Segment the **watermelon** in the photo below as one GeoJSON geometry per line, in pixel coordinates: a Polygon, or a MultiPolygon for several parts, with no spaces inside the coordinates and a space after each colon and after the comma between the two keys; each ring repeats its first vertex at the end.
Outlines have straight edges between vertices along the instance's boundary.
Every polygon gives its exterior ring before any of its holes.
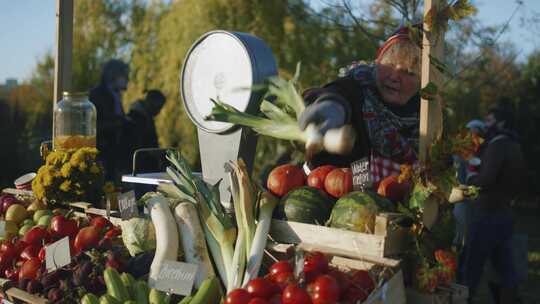
{"type": "Polygon", "coordinates": [[[333,201],[325,193],[318,189],[304,186],[305,187],[298,188],[291,191],[284,197],[281,199],[280,208],[285,220],[304,223],[313,224],[324,225],[328,219],[333,205],[333,201]]]}
{"type": "Polygon", "coordinates": [[[329,223],[331,227],[365,233],[374,233],[375,217],[381,211],[390,211],[392,203],[373,192],[366,192],[356,191],[348,194],[339,199],[332,210],[329,223]]]}
{"type": "Polygon", "coordinates": [[[364,191],[374,199],[380,209],[380,212],[396,212],[396,206],[392,201],[387,198],[384,197],[373,191],[364,191]]]}

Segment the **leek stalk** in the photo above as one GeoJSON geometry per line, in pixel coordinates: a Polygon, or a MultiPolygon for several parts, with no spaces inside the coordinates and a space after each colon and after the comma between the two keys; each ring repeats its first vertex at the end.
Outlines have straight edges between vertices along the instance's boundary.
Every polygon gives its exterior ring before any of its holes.
{"type": "Polygon", "coordinates": [[[264,86],[266,90],[265,99],[261,102],[260,111],[265,117],[262,117],[241,112],[224,102],[212,100],[214,106],[210,114],[204,119],[215,121],[226,122],[251,128],[256,132],[263,135],[285,140],[299,141],[305,144],[307,157],[309,158],[323,149],[334,154],[347,154],[351,152],[356,138],[355,130],[350,126],[343,126],[339,128],[328,130],[323,136],[320,131],[320,126],[314,123],[307,126],[305,130],[300,129],[298,120],[305,109],[304,101],[296,89],[296,84],[299,73],[298,66],[294,79],[287,81],[277,77],[269,78],[264,86]],[[274,99],[275,104],[267,100],[270,96],[274,99]]]}
{"type": "Polygon", "coordinates": [[[221,205],[218,192],[216,191],[217,185],[208,185],[200,178],[194,175],[185,160],[179,152],[170,150],[167,154],[167,158],[173,166],[166,169],[173,180],[175,188],[167,187],[161,187],[159,191],[164,191],[168,195],[175,197],[188,197],[187,200],[195,202],[209,249],[211,255],[224,285],[227,286],[234,275],[231,270],[234,251],[233,248],[237,232],[232,220],[229,215],[225,213],[221,205]]]}
{"type": "Polygon", "coordinates": [[[241,160],[228,162],[226,165],[226,169],[229,173],[233,202],[238,230],[238,238],[236,244],[233,262],[234,272],[238,278],[230,282],[227,290],[230,291],[241,286],[246,262],[246,258],[251,248],[256,229],[255,218],[255,208],[256,198],[254,186],[249,177],[244,161],[240,159],[241,160]]]}
{"type": "Polygon", "coordinates": [[[264,191],[259,197],[259,216],[256,231],[247,261],[246,272],[244,276],[243,287],[251,280],[257,277],[261,264],[266,244],[272,218],[272,214],[275,207],[278,205],[278,199],[268,192],[264,191]]]}

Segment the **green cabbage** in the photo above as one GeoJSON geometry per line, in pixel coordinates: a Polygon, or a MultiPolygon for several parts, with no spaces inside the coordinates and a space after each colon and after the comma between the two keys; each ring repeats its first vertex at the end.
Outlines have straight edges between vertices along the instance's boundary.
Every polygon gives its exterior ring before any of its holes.
{"type": "Polygon", "coordinates": [[[126,221],[122,221],[120,224],[122,231],[122,239],[131,256],[134,256],[140,253],[152,250],[156,248],[156,238],[154,226],[151,220],[142,218],[132,218],[126,221]]]}

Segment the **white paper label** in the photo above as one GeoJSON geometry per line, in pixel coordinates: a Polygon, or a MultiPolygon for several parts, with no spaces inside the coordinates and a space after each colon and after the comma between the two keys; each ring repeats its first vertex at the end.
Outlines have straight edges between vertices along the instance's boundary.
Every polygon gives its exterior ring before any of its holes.
{"type": "Polygon", "coordinates": [[[67,236],[45,247],[45,251],[46,257],[45,256],[46,265],[46,269],[50,272],[69,264],[70,264],[71,260],[70,251],[69,240],[67,236]]]}
{"type": "Polygon", "coordinates": [[[129,220],[130,218],[137,217],[139,214],[136,203],[136,200],[134,191],[130,191],[119,195],[118,200],[118,205],[120,212],[122,220],[129,220]]]}
{"type": "Polygon", "coordinates": [[[197,271],[198,265],[172,261],[163,261],[157,279],[155,287],[157,289],[166,292],[181,295],[191,295],[193,285],[197,271]]]}

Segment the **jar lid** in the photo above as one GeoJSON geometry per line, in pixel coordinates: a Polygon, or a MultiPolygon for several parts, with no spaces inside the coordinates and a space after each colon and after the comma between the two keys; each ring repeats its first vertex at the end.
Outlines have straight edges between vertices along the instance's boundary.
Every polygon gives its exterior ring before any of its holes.
{"type": "Polygon", "coordinates": [[[86,92],[72,92],[64,91],[63,94],[64,97],[85,97],[89,94],[86,92]]]}

